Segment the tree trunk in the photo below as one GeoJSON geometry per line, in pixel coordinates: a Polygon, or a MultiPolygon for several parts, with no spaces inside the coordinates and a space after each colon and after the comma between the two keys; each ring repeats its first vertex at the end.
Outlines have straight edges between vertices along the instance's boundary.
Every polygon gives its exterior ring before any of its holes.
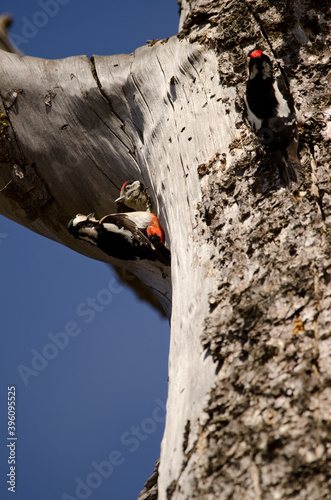
{"type": "MultiPolygon", "coordinates": [[[[96,212],[99,217],[115,211],[114,201],[124,180],[137,177],[148,187],[172,253],[171,277],[172,303],[167,416],[159,469],[158,492],[159,500],[209,499],[328,499],[331,489],[330,407],[331,403],[331,317],[330,202],[331,122],[330,71],[331,22],[330,2],[313,0],[251,0],[183,1],[179,35],[137,49],[134,54],[104,57],[75,57],[54,62],[1,52],[1,214],[93,258],[115,263],[97,250],[71,238],[65,227],[74,214],[96,212]],[[247,75],[247,53],[258,44],[264,48],[287,77],[302,120],[299,149],[304,173],[303,184],[294,192],[283,188],[271,155],[263,150],[243,119],[243,97],[247,75]]],[[[156,292],[170,315],[170,276],[158,289],[143,265],[132,270],[156,292]]],[[[154,481],[150,498],[156,498],[154,481]]]]}

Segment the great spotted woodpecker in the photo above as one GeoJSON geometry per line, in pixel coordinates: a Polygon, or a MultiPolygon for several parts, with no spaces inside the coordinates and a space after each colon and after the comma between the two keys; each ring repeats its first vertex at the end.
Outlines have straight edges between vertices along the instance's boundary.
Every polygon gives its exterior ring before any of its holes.
{"type": "Polygon", "coordinates": [[[122,202],[126,206],[135,210],[136,211],[144,211],[151,212],[152,206],[151,199],[148,194],[147,190],[141,182],[137,180],[127,180],[123,185],[120,191],[120,196],[114,202],[122,202]]]}
{"type": "Polygon", "coordinates": [[[245,99],[247,118],[252,128],[257,135],[261,143],[273,151],[273,156],[280,169],[281,175],[286,185],[290,187],[291,181],[298,182],[300,171],[300,161],[298,155],[298,137],[297,122],[293,99],[283,78],[275,79],[273,73],[273,68],[270,58],[258,48],[249,53],[249,78],[247,84],[245,99]]]}
{"type": "Polygon", "coordinates": [[[69,222],[68,227],[69,232],[76,238],[84,240],[99,248],[108,255],[114,258],[122,260],[128,260],[147,259],[151,261],[157,261],[167,266],[170,266],[170,251],[162,244],[158,238],[155,244],[147,236],[147,230],[153,223],[153,219],[155,215],[148,212],[132,212],[107,215],[98,221],[93,214],[87,216],[79,214],[69,222]]]}
{"type": "Polygon", "coordinates": [[[149,224],[145,230],[146,236],[155,244],[159,241],[164,244],[165,240],[164,232],[160,226],[157,216],[153,213],[151,213],[151,209],[152,205],[151,200],[147,192],[147,190],[141,182],[137,180],[129,180],[124,183],[120,192],[120,197],[115,200],[115,202],[120,202],[136,211],[145,211],[150,215],[149,224]]]}

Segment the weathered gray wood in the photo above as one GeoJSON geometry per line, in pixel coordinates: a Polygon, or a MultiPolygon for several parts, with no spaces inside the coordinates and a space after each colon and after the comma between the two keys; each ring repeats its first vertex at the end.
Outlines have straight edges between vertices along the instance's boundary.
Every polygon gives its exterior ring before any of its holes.
{"type": "MultiPolygon", "coordinates": [[[[116,209],[113,202],[124,179],[139,178],[148,187],[172,252],[172,306],[167,417],[160,462],[158,487],[160,500],[251,498],[256,499],[327,499],[330,491],[330,378],[331,336],[330,183],[331,142],[330,73],[330,2],[305,1],[233,0],[182,2],[182,30],[178,36],[140,48],[130,55],[48,61],[1,53],[2,130],[0,147],[1,181],[0,212],[36,231],[92,257],[109,262],[100,252],[69,237],[65,225],[76,212],[106,214],[116,209]],[[243,96],[247,74],[247,52],[259,43],[284,67],[303,121],[300,133],[300,150],[305,180],[297,193],[282,188],[277,169],[243,121],[243,96]]],[[[170,278],[163,280],[154,268],[139,267],[133,270],[160,295],[166,295],[165,306],[170,311],[170,278]]]]}
{"type": "MultiPolygon", "coordinates": [[[[131,142],[121,128],[121,122],[110,110],[108,103],[100,92],[93,74],[90,61],[84,56],[55,61],[51,61],[3,53],[2,96],[2,122],[4,126],[3,140],[5,145],[1,175],[3,214],[44,235],[78,250],[87,255],[117,265],[116,260],[109,258],[103,253],[87,244],[75,241],[67,231],[68,221],[77,213],[89,213],[94,211],[101,217],[116,210],[115,199],[123,182],[128,176],[122,168],[126,164],[132,176],[136,178],[136,163],[130,152],[131,142]],[[32,69],[37,81],[28,77],[32,69]],[[33,114],[30,110],[33,102],[33,114]],[[109,170],[115,169],[111,175],[109,170]]],[[[126,266],[150,285],[147,269],[143,271],[134,264],[126,266]]],[[[165,279],[160,298],[165,295],[170,296],[170,279],[165,279]]],[[[163,306],[169,311],[168,298],[163,306]]]]}

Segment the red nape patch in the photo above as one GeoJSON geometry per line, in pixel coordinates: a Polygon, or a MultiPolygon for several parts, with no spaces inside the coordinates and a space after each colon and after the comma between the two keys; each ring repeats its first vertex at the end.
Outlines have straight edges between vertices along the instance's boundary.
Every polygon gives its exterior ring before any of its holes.
{"type": "Polygon", "coordinates": [[[122,187],[120,191],[120,195],[122,195],[122,193],[125,187],[125,186],[131,181],[129,180],[125,182],[122,187]]]}
{"type": "Polygon", "coordinates": [[[257,49],[253,51],[252,51],[250,55],[250,58],[257,58],[261,57],[261,56],[263,53],[263,51],[257,49]]]}

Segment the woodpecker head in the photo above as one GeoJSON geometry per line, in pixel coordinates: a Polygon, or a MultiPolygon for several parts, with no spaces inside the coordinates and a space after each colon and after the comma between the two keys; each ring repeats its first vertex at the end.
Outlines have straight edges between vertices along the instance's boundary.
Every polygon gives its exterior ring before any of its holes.
{"type": "Polygon", "coordinates": [[[257,77],[263,80],[273,79],[273,73],[272,64],[270,59],[267,55],[262,52],[264,51],[257,49],[253,49],[249,54],[249,79],[251,80],[257,77]]]}
{"type": "Polygon", "coordinates": [[[120,191],[120,196],[114,201],[117,202],[122,201],[125,205],[125,202],[133,198],[138,196],[145,191],[145,189],[143,185],[137,180],[127,180],[123,185],[120,191]]]}
{"type": "Polygon", "coordinates": [[[129,180],[124,183],[122,187],[120,192],[120,196],[114,202],[122,202],[126,206],[131,208],[137,211],[151,211],[151,201],[146,189],[140,181],[136,180],[129,180]]]}
{"type": "Polygon", "coordinates": [[[68,230],[75,238],[84,240],[90,243],[95,246],[97,245],[98,233],[97,227],[98,223],[94,213],[87,215],[77,214],[76,217],[71,220],[68,225],[68,230]]]}

